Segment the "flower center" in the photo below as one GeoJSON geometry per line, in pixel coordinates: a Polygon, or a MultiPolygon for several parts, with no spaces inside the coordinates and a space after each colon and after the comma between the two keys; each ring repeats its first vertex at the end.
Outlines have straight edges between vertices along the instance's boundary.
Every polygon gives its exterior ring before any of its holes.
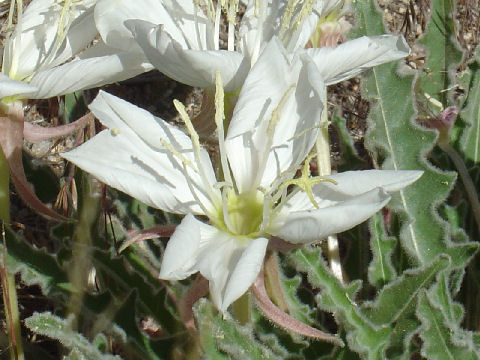
{"type": "Polygon", "coordinates": [[[251,235],[253,236],[260,231],[263,219],[263,203],[264,197],[262,193],[258,191],[245,194],[238,194],[238,196],[232,188],[225,191],[222,207],[218,210],[218,219],[220,227],[221,227],[235,235],[247,236],[251,235]]]}

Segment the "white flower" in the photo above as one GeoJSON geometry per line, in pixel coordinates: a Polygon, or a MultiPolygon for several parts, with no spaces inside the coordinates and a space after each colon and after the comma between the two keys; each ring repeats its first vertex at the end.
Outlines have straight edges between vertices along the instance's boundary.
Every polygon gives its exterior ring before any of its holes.
{"type": "Polygon", "coordinates": [[[330,234],[346,230],[365,220],[385,205],[391,199],[387,192],[398,190],[413,182],[422,174],[418,171],[369,171],[349,172],[322,178],[310,178],[307,156],[317,137],[318,120],[321,114],[324,85],[314,63],[306,55],[300,59],[287,53],[279,42],[273,39],[265,49],[247,77],[238,99],[226,137],[223,130],[223,101],[221,87],[217,86],[216,102],[217,106],[216,122],[219,136],[220,168],[217,175],[207,153],[198,142],[198,138],[183,108],[176,103],[191,137],[186,136],[182,131],[149,113],[102,91],[89,107],[107,128],[88,142],[63,156],[107,184],[127,193],[149,205],[165,211],[186,215],[171,237],[164,254],[160,275],[162,279],[179,280],[199,271],[209,281],[211,297],[219,310],[224,311],[250,287],[260,271],[269,239],[273,235],[294,243],[306,243],[317,241],[330,234]],[[297,168],[307,159],[300,178],[294,178],[297,168]],[[197,219],[194,214],[208,218],[209,224],[197,219]]]}
{"type": "Polygon", "coordinates": [[[107,44],[137,53],[142,50],[148,60],[159,70],[174,80],[193,86],[204,88],[214,87],[215,81],[215,74],[218,69],[224,81],[226,91],[231,92],[240,89],[250,69],[263,49],[273,36],[278,36],[289,52],[299,51],[308,53],[320,70],[327,85],[352,77],[367,68],[407,56],[410,51],[402,36],[391,35],[364,37],[346,42],[337,48],[313,49],[303,49],[315,30],[318,19],[339,5],[339,0],[317,1],[313,11],[307,7],[312,1],[299,2],[283,0],[249,1],[239,29],[239,38],[236,44],[233,37],[233,24],[229,25],[228,50],[219,49],[220,3],[215,9],[209,0],[204,0],[205,7],[211,11],[206,14],[194,5],[193,0],[138,0],[133,3],[129,0],[99,0],[95,13],[97,25],[104,40],[107,44]],[[290,17],[285,9],[294,3],[298,3],[290,17]]]}
{"type": "Polygon", "coordinates": [[[98,34],[94,21],[93,12],[96,0],[73,0],[69,1],[45,0],[33,0],[23,13],[18,9],[19,17],[15,26],[6,39],[0,76],[0,99],[6,102],[27,98],[47,98],[126,79],[139,73],[152,68],[148,62],[142,62],[130,53],[115,53],[102,42],[98,42],[86,50],[98,34]]]}

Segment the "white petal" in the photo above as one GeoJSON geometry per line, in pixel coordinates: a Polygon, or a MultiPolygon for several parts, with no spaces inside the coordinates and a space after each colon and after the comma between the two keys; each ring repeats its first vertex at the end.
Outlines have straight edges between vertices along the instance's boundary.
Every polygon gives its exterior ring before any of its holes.
{"type": "Polygon", "coordinates": [[[264,238],[258,238],[252,240],[239,259],[228,280],[225,289],[222,305],[220,309],[222,312],[226,311],[230,304],[231,304],[246,292],[255,280],[260,272],[268,243],[268,239],[264,238]]]}
{"type": "Polygon", "coordinates": [[[23,14],[21,24],[16,26],[16,32],[12,35],[6,48],[7,53],[4,60],[4,70],[9,71],[12,66],[12,60],[14,56],[19,57],[14,76],[17,80],[26,78],[40,68],[47,68],[63,62],[82,49],[94,38],[97,31],[94,25],[92,8],[95,3],[94,0],[83,1],[74,7],[74,11],[70,14],[72,23],[65,41],[60,49],[55,51],[54,56],[49,57],[56,39],[60,14],[62,7],[55,0],[37,0],[30,3],[23,14]]]}
{"type": "Polygon", "coordinates": [[[163,256],[159,278],[167,280],[182,280],[199,270],[195,267],[200,249],[206,244],[202,243],[201,230],[205,225],[199,221],[191,214],[187,214],[182,221],[176,228],[168,243],[163,256]]]}
{"type": "Polygon", "coordinates": [[[219,196],[213,186],[216,181],[212,166],[205,150],[201,150],[201,163],[205,172],[207,184],[189,166],[185,172],[181,160],[162,147],[161,140],[167,142],[193,164],[197,165],[194,158],[190,139],[179,130],[144,110],[106,93],[101,92],[90,106],[91,111],[111,130],[104,131],[73,151],[63,154],[66,158],[106,183],[150,205],[166,211],[177,213],[203,213],[190,189],[192,187],[200,202],[209,210],[212,210],[211,196],[219,196]]]}
{"type": "Polygon", "coordinates": [[[272,234],[278,236],[287,241],[293,243],[308,243],[318,241],[330,235],[345,231],[359,224],[367,219],[384,206],[390,200],[390,196],[380,187],[360,195],[348,197],[343,201],[339,201],[327,207],[312,210],[302,211],[289,211],[287,206],[282,212],[274,221],[272,234]]]}
{"type": "Polygon", "coordinates": [[[220,311],[225,312],[230,304],[247,291],[257,277],[262,265],[268,242],[266,238],[252,239],[240,239],[197,220],[191,215],[187,215],[182,221],[169,241],[163,258],[160,278],[172,280],[181,280],[198,271],[209,281],[210,294],[215,305],[220,311]]]}
{"type": "Polygon", "coordinates": [[[374,66],[399,59],[405,57],[409,54],[410,50],[405,40],[402,36],[394,35],[380,35],[382,36],[364,37],[348,41],[334,48],[329,47],[313,48],[305,50],[312,58],[315,62],[327,86],[347,79],[357,75],[362,71],[374,66]]]}
{"type": "MultiPolygon", "coordinates": [[[[365,170],[361,171],[349,171],[328,176],[328,178],[334,180],[337,184],[329,182],[320,182],[312,188],[314,197],[320,207],[327,207],[342,201],[346,201],[349,197],[359,195],[380,187],[385,191],[390,193],[400,190],[416,181],[423,173],[423,171],[413,170],[392,171],[388,170],[365,170]]],[[[287,205],[290,211],[313,210],[314,206],[308,198],[305,192],[299,191],[288,201],[287,205]]]]}
{"type": "Polygon", "coordinates": [[[137,20],[132,20],[125,22],[134,35],[135,39],[141,47],[149,61],[160,71],[175,80],[191,86],[206,88],[215,86],[215,74],[218,69],[220,71],[226,91],[233,91],[238,89],[241,85],[249,69],[248,61],[238,52],[222,50],[215,51],[211,50],[204,50],[188,49],[171,36],[163,27],[145,21],[137,20]]]}
{"type": "Polygon", "coordinates": [[[226,139],[227,152],[232,171],[239,191],[244,192],[255,188],[260,185],[267,189],[275,178],[293,165],[301,162],[313,145],[317,134],[323,99],[324,85],[314,65],[307,57],[302,61],[296,57],[289,56],[275,37],[264,50],[247,77],[240,93],[228,131],[226,139]],[[277,121],[272,121],[272,113],[279,105],[281,101],[284,103],[277,109],[279,117],[277,121]]]}
{"type": "Polygon", "coordinates": [[[121,53],[91,58],[77,59],[59,66],[40,72],[31,80],[31,85],[36,86],[39,90],[30,98],[47,98],[70,93],[81,90],[97,87],[130,78],[154,68],[144,59],[143,54],[128,53],[123,52],[121,53]]]}
{"type": "Polygon", "coordinates": [[[170,1],[170,0],[161,1],[155,0],[100,0],[95,9],[95,17],[97,25],[103,40],[110,46],[127,51],[140,51],[140,48],[136,42],[131,32],[125,25],[125,21],[130,20],[142,20],[150,22],[156,25],[161,24],[169,35],[183,47],[197,49],[206,49],[206,31],[208,20],[200,10],[195,13],[194,2],[189,0],[170,1]],[[197,22],[195,22],[194,13],[196,16],[197,22]]]}
{"type": "Polygon", "coordinates": [[[15,95],[22,95],[28,97],[37,90],[37,88],[25,82],[19,81],[14,80],[5,75],[0,72],[0,99],[3,99],[5,97],[15,95]]]}

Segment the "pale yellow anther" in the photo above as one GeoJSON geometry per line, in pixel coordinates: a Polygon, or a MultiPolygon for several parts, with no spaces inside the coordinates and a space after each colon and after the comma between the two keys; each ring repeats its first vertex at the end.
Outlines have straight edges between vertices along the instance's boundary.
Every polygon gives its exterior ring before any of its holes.
{"type": "Polygon", "coordinates": [[[277,124],[280,118],[280,114],[288,99],[290,95],[295,88],[297,84],[292,84],[286,92],[285,92],[276,108],[272,111],[272,114],[268,124],[267,130],[267,134],[273,136],[274,131],[277,124]]]}
{"type": "Polygon", "coordinates": [[[175,99],[176,100],[173,100],[174,105],[180,116],[186,127],[188,133],[192,141],[194,148],[196,151],[200,149],[199,135],[196,131],[186,110],[184,104],[179,101],[175,99]]]}
{"type": "Polygon", "coordinates": [[[184,165],[190,167],[196,171],[196,170],[190,160],[189,160],[182,154],[173,148],[174,147],[163,139],[160,139],[160,141],[164,148],[168,151],[173,155],[177,157],[182,163],[184,165]]]}
{"type": "Polygon", "coordinates": [[[310,160],[317,155],[313,153],[308,156],[305,161],[302,170],[301,177],[297,178],[287,181],[283,183],[279,186],[279,190],[287,187],[291,185],[298,186],[302,191],[306,193],[310,201],[316,209],[320,208],[318,204],[314,197],[312,187],[318,183],[323,182],[329,182],[335,184],[339,184],[334,180],[329,178],[323,177],[316,177],[312,178],[310,171],[310,160]]]}

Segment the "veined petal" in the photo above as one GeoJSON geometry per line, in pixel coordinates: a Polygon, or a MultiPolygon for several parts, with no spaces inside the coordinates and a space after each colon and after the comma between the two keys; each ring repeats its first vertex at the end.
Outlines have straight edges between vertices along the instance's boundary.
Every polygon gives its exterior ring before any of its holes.
{"type": "Polygon", "coordinates": [[[299,211],[291,211],[287,208],[282,208],[282,212],[275,219],[272,225],[272,234],[278,236],[287,241],[293,243],[308,243],[318,241],[330,235],[345,231],[361,223],[366,220],[383,207],[390,200],[390,196],[382,188],[377,188],[357,196],[346,197],[345,200],[332,202],[329,206],[313,210],[299,211]]]}
{"type": "Polygon", "coordinates": [[[162,266],[159,278],[173,280],[181,280],[198,271],[209,281],[210,292],[213,302],[220,311],[225,312],[230,304],[247,291],[254,281],[260,271],[266,251],[268,240],[264,238],[254,239],[240,239],[201,222],[188,213],[177,228],[169,241],[163,257],[162,266]]]}
{"type": "MultiPolygon", "coordinates": [[[[348,171],[328,176],[328,178],[336,182],[336,184],[329,182],[319,182],[312,188],[314,197],[320,207],[327,207],[346,200],[350,197],[360,195],[370,191],[376,188],[381,188],[386,192],[391,193],[402,189],[416,181],[423,173],[423,171],[413,170],[403,170],[399,171],[383,170],[365,170],[361,171],[348,171]]],[[[290,211],[313,210],[315,207],[304,192],[298,191],[286,204],[290,211]]]]}
{"type": "Polygon", "coordinates": [[[210,211],[213,207],[211,203],[212,196],[220,196],[213,186],[216,182],[214,172],[207,153],[202,148],[200,161],[205,173],[205,183],[199,174],[193,170],[191,166],[197,166],[190,139],[179,130],[144,110],[101,91],[89,108],[109,130],[104,131],[76,149],[62,155],[83,169],[91,173],[102,181],[156,208],[175,213],[189,213],[204,214],[201,204],[210,211]],[[181,154],[182,159],[163,147],[162,140],[170,145],[177,154],[181,154]],[[182,161],[189,161],[192,165],[184,167],[182,161]]]}
{"type": "Polygon", "coordinates": [[[268,189],[272,181],[280,174],[303,160],[315,141],[318,123],[323,105],[324,85],[313,63],[306,57],[302,60],[297,57],[288,55],[275,37],[264,50],[245,80],[235,108],[226,139],[227,153],[236,184],[240,192],[247,192],[260,185],[268,189]]]}
{"type": "Polygon", "coordinates": [[[406,57],[409,53],[410,49],[402,36],[394,35],[380,35],[382,36],[363,37],[345,42],[334,48],[328,47],[316,48],[312,48],[305,50],[312,58],[316,64],[326,84],[328,85],[336,83],[358,75],[362,71],[374,66],[406,57]]]}
{"type": "Polygon", "coordinates": [[[181,280],[186,278],[199,270],[196,267],[197,259],[199,252],[212,241],[212,237],[204,236],[202,242],[202,232],[209,231],[209,226],[197,220],[192,214],[187,214],[181,222],[176,228],[168,243],[163,256],[159,278],[167,280],[181,280]]]}
{"type": "Polygon", "coordinates": [[[163,1],[153,0],[101,0],[96,4],[95,15],[95,19],[99,30],[103,40],[110,46],[127,51],[141,51],[129,29],[125,25],[125,21],[130,20],[142,20],[157,24],[163,25],[165,31],[177,42],[184,48],[201,49],[207,49],[206,44],[206,31],[208,20],[203,14],[201,10],[195,10],[194,2],[190,0],[167,0],[163,1]]]}
{"type": "Polygon", "coordinates": [[[265,255],[266,250],[268,243],[268,239],[264,238],[258,238],[250,241],[247,247],[241,255],[229,277],[228,281],[225,288],[222,305],[219,309],[224,313],[230,305],[247,291],[256,279],[261,269],[265,255]]]}
{"type": "Polygon", "coordinates": [[[17,25],[15,32],[9,40],[5,50],[4,65],[5,72],[9,72],[11,67],[15,67],[13,76],[17,79],[24,79],[40,68],[47,68],[63,62],[82,49],[94,38],[97,31],[94,25],[92,8],[96,0],[87,0],[76,3],[72,11],[67,17],[68,21],[72,21],[70,29],[73,33],[68,32],[65,41],[59,51],[53,48],[57,35],[58,23],[62,7],[55,0],[34,0],[28,6],[23,14],[21,23],[17,25]],[[17,57],[18,63],[12,65],[13,57],[17,57]]]}
{"type": "Polygon", "coordinates": [[[215,74],[218,69],[220,71],[226,91],[232,91],[236,90],[241,86],[246,75],[249,69],[248,61],[238,52],[222,50],[204,50],[188,49],[180,43],[167,32],[162,25],[156,25],[152,23],[140,20],[131,20],[126,22],[127,26],[131,29],[135,39],[143,50],[149,61],[160,71],[175,80],[191,86],[206,88],[215,86],[215,74]]]}
{"type": "Polygon", "coordinates": [[[97,87],[130,78],[154,68],[148,63],[142,54],[123,52],[120,53],[98,57],[77,59],[56,67],[42,71],[32,78],[30,84],[38,88],[37,92],[30,97],[32,98],[46,98],[71,93],[75,91],[97,87]]]}
{"type": "Polygon", "coordinates": [[[27,97],[38,90],[35,86],[34,86],[25,82],[19,81],[14,80],[5,75],[0,72],[0,99],[8,96],[17,95],[21,95],[27,97]]]}

